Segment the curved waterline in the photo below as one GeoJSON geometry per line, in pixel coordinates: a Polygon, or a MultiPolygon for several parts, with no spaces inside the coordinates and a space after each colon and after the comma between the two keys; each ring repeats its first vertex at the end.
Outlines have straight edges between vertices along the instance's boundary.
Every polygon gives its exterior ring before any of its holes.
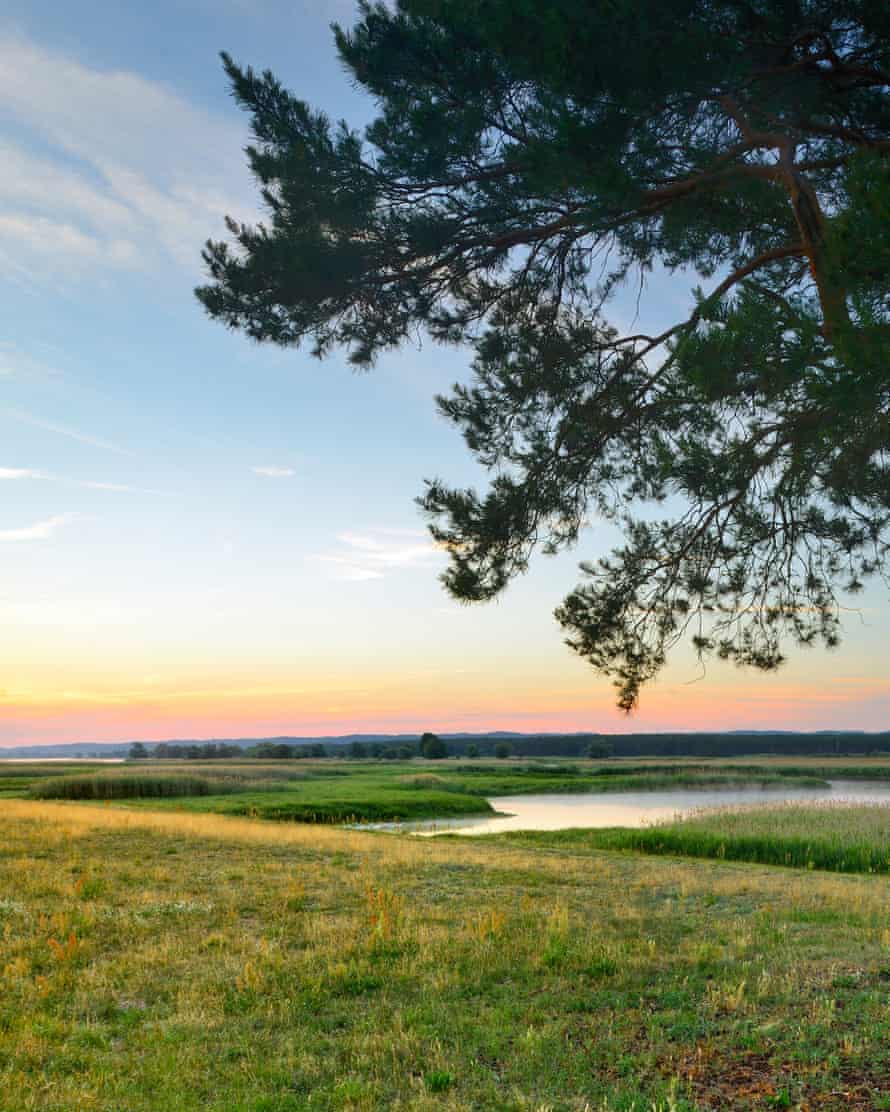
{"type": "Polygon", "coordinates": [[[862,803],[890,803],[890,781],[831,780],[825,787],[752,786],[743,788],[678,789],[608,793],[563,793],[493,797],[488,800],[497,814],[486,816],[434,819],[421,821],[366,824],[364,828],[429,836],[440,834],[483,835],[525,830],[554,830],[574,828],[641,827],[657,821],[679,817],[704,808],[763,803],[771,805],[782,802],[839,801],[862,803]]]}

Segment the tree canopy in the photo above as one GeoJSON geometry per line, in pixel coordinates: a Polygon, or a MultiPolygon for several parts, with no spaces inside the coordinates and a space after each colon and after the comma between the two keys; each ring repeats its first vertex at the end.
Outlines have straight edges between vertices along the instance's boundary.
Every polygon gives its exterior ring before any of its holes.
{"type": "Polygon", "coordinates": [[[575,544],[593,514],[620,524],[626,542],[607,558],[581,565],[584,579],[555,611],[572,647],[616,682],[620,707],[631,709],[678,639],[689,637],[698,652],[765,669],[779,666],[785,642],[837,644],[842,598],[886,566],[890,478],[890,6],[879,0],[399,0],[395,7],[363,3],[352,29],[333,28],[341,59],[378,108],[363,136],[315,111],[277,81],[222,56],[236,99],[251,115],[254,140],[247,152],[268,216],[256,227],[228,221],[231,239],[205,246],[209,283],[196,291],[210,316],[258,340],[293,346],[308,340],[319,357],[341,345],[360,368],[423,330],[442,342],[473,345],[472,379],[437,401],[492,478],[483,492],[430,480],[420,500],[436,538],[451,556],[444,584],[459,600],[490,600],[527,567],[534,548],[552,553],[575,544]],[[659,334],[618,328],[611,301],[622,285],[636,284],[645,318],[648,276],[657,265],[693,287],[686,312],[659,334]]]}
{"type": "Polygon", "coordinates": [[[443,759],[447,757],[449,753],[447,744],[437,735],[426,731],[421,737],[418,745],[418,749],[421,756],[427,759],[443,759]]]}

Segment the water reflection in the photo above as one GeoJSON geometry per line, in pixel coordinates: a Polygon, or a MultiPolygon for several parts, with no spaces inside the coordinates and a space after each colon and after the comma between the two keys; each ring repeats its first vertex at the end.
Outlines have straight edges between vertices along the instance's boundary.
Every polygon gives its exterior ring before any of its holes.
{"type": "Polygon", "coordinates": [[[500,815],[404,823],[375,824],[375,828],[429,835],[441,833],[490,834],[521,830],[555,830],[575,827],[596,828],[615,826],[639,827],[704,808],[757,803],[776,803],[787,801],[828,800],[890,804],[890,782],[835,780],[825,787],[788,788],[754,786],[736,789],[674,790],[602,793],[545,794],[493,797],[489,801],[500,815]]]}

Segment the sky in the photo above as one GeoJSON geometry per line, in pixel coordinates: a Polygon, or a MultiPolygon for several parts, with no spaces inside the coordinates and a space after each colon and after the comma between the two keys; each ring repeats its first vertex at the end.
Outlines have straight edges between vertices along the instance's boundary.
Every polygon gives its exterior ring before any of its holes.
{"type": "MultiPolygon", "coordinates": [[[[0,732],[0,746],[74,741],[470,730],[575,731],[888,728],[890,697],[884,630],[890,613],[885,590],[870,589],[848,618],[841,650],[797,653],[782,671],[765,676],[714,663],[703,672],[689,651],[679,651],[630,720],[615,710],[612,686],[568,650],[551,612],[578,579],[577,562],[605,554],[618,537],[595,520],[575,551],[538,560],[495,604],[467,609],[449,600],[436,579],[443,566],[413,501],[427,476],[463,485],[483,480],[456,430],[436,414],[433,397],[467,374],[467,353],[426,343],[384,357],[371,373],[356,374],[338,353],[319,363],[305,352],[259,347],[207,320],[191,291],[203,278],[199,251],[206,238],[224,236],[223,215],[249,221],[258,216],[256,191],[245,167],[247,122],[230,98],[217,54],[275,72],[298,96],[359,128],[373,108],[351,84],[335,54],[329,24],[352,18],[352,0],[159,0],[148,6],[116,0],[5,0],[0,18],[0,732]]],[[[685,282],[657,274],[643,296],[642,324],[654,327],[687,301],[685,282]]],[[[615,310],[632,314],[629,296],[615,310]]]]}

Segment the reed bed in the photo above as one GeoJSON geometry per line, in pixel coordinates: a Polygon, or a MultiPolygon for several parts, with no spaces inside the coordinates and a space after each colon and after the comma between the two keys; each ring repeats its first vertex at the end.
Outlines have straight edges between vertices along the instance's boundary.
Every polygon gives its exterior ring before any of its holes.
{"type": "Polygon", "coordinates": [[[30,796],[37,799],[78,800],[119,800],[193,797],[226,794],[245,790],[244,782],[232,779],[199,777],[185,774],[172,774],[103,773],[94,775],[69,776],[46,779],[31,786],[30,796]]]}
{"type": "Polygon", "coordinates": [[[101,770],[109,766],[85,761],[57,762],[16,762],[0,760],[0,779],[27,779],[41,777],[52,777],[72,773],[85,773],[101,770]]]}
{"type": "MultiPolygon", "coordinates": [[[[890,804],[856,804],[836,800],[738,806],[703,810],[678,821],[659,822],[643,829],[618,829],[589,833],[588,843],[601,849],[629,849],[651,854],[677,855],[842,872],[890,875],[890,804]]],[[[576,832],[567,832],[569,842],[576,832]]]]}
{"type": "Polygon", "coordinates": [[[269,780],[293,782],[350,776],[351,772],[349,768],[340,767],[331,760],[309,763],[305,761],[271,760],[249,762],[241,759],[212,761],[184,760],[153,762],[136,762],[126,765],[127,771],[133,772],[138,768],[140,772],[154,773],[198,775],[202,777],[236,779],[252,782],[269,780]]]}

